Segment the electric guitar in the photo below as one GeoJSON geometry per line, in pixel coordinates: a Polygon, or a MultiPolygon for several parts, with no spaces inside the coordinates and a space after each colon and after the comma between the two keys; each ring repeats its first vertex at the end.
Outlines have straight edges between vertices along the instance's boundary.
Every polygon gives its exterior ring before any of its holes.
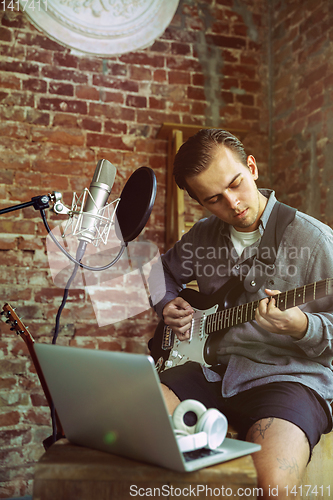
{"type": "MultiPolygon", "coordinates": [[[[11,330],[16,331],[17,335],[21,336],[27,346],[38,376],[40,382],[42,387],[50,409],[51,409],[53,405],[51,396],[42,371],[37,357],[34,349],[34,345],[35,341],[28,329],[23,323],[17,315],[12,307],[7,303],[3,307],[1,314],[6,316],[7,320],[5,322],[11,325],[11,330]]],[[[56,420],[57,426],[57,431],[59,435],[64,435],[64,433],[60,421],[56,412],[55,413],[56,420]]]]}
{"type": "MultiPolygon", "coordinates": [[[[189,339],[181,341],[177,338],[171,328],[160,321],[152,338],[148,344],[158,372],[190,361],[194,361],[208,367],[217,363],[216,354],[221,339],[229,328],[255,319],[255,312],[260,300],[232,307],[235,301],[244,290],[242,282],[236,277],[231,279],[212,295],[205,295],[192,289],[184,289],[179,295],[192,306],[194,312],[189,339]]],[[[333,279],[328,278],[320,281],[274,295],[278,309],[284,310],[333,294],[333,279]]]]}

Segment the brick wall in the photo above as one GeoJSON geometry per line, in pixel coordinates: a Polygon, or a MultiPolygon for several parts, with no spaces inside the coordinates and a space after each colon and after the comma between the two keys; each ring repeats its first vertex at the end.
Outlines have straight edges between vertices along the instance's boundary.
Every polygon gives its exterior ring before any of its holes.
{"type": "MultiPolygon", "coordinates": [[[[22,13],[11,10],[9,1],[0,3],[0,209],[28,201],[34,196],[56,190],[62,192],[65,203],[69,204],[73,193],[89,186],[98,159],[107,158],[119,169],[113,190],[114,196],[120,193],[125,181],[136,168],[146,165],[153,169],[157,177],[158,193],[153,213],[140,239],[154,243],[163,251],[165,235],[165,206],[167,142],[156,137],[163,122],[248,129],[245,142],[258,161],[263,183],[269,182],[269,136],[267,4],[265,0],[181,0],[175,17],[163,35],[149,48],[115,57],[105,58],[79,56],[36,30],[22,13]]],[[[20,496],[32,492],[33,465],[43,452],[41,442],[50,432],[49,413],[24,343],[6,324],[1,324],[0,349],[0,411],[1,473],[0,497],[20,496]]],[[[0,278],[1,304],[11,302],[37,341],[50,342],[57,310],[60,304],[63,290],[52,283],[46,252],[46,232],[38,212],[30,208],[0,216],[0,278]]],[[[105,349],[146,352],[146,343],[158,322],[152,310],[99,329],[88,293],[83,287],[71,290],[62,318],[59,343],[105,349]]],[[[187,209],[192,219],[201,215],[196,207],[187,200],[187,209]]],[[[60,218],[48,211],[47,216],[51,226],[60,224],[60,218]]]]}
{"type": "Polygon", "coordinates": [[[332,225],[333,221],[332,176],[332,166],[333,144],[332,140],[333,124],[333,107],[332,103],[333,75],[332,49],[333,45],[333,3],[328,1],[297,0],[292,2],[274,1],[272,8],[272,43],[271,47],[272,63],[272,128],[273,132],[272,145],[272,182],[280,198],[286,202],[332,225]]]}

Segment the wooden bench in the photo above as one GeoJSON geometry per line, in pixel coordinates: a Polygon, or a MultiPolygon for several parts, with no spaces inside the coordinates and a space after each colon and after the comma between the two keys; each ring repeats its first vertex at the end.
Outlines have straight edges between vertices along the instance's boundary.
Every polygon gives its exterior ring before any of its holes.
{"type": "Polygon", "coordinates": [[[252,459],[249,455],[197,471],[188,473],[177,472],[110,454],[70,444],[67,440],[63,439],[53,445],[47,450],[36,465],[34,477],[33,500],[129,500],[135,497],[169,498],[174,497],[182,499],[189,499],[190,488],[196,493],[195,498],[204,499],[208,497],[223,497],[221,493],[221,486],[227,490],[228,496],[237,497],[237,490],[241,487],[246,494],[246,498],[256,499],[256,473],[252,459]],[[165,493],[173,491],[173,495],[157,495],[158,491],[162,492],[162,487],[165,493]],[[149,494],[155,488],[156,495],[149,494]]]}
{"type": "MultiPolygon", "coordinates": [[[[37,464],[35,470],[33,500],[52,500],[56,499],[69,500],[76,498],[83,500],[127,500],[134,497],[130,493],[130,485],[136,485],[141,488],[160,488],[164,485],[181,489],[191,486],[207,486],[207,488],[228,488],[236,494],[237,488],[249,488],[255,493],[256,483],[256,473],[251,456],[247,456],[192,473],[179,473],[109,454],[73,445],[63,438],[55,444],[45,453],[37,464]]],[[[312,459],[306,470],[302,483],[301,492],[301,498],[305,500],[325,500],[333,496],[332,463],[333,441],[333,432],[323,436],[314,450],[312,459]]],[[[206,498],[203,490],[197,498],[206,498]]],[[[235,437],[235,432],[230,432],[229,437],[235,437]]],[[[255,494],[245,498],[256,498],[255,494]]],[[[290,494],[291,499],[296,495],[290,494]]]]}

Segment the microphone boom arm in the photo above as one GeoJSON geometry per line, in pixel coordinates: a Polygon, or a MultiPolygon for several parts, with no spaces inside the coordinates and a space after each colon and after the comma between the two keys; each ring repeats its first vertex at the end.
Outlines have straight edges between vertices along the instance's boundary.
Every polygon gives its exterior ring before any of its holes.
{"type": "Polygon", "coordinates": [[[61,199],[61,194],[57,192],[53,192],[52,194],[46,195],[41,195],[33,197],[30,202],[27,202],[9,207],[3,208],[5,209],[0,210],[0,215],[13,211],[25,208],[32,206],[36,210],[40,210],[44,209],[49,208],[49,201],[56,202],[61,199]]]}

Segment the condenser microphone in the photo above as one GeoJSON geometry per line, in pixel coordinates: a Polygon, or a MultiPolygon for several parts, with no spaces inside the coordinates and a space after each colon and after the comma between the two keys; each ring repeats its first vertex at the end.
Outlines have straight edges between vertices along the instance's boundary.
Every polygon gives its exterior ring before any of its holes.
{"type": "Polygon", "coordinates": [[[98,161],[96,169],[94,173],[92,181],[90,185],[87,198],[83,209],[79,240],[83,242],[90,243],[94,241],[99,226],[101,222],[101,216],[111,191],[115,179],[116,169],[108,160],[104,159],[98,161]]]}

